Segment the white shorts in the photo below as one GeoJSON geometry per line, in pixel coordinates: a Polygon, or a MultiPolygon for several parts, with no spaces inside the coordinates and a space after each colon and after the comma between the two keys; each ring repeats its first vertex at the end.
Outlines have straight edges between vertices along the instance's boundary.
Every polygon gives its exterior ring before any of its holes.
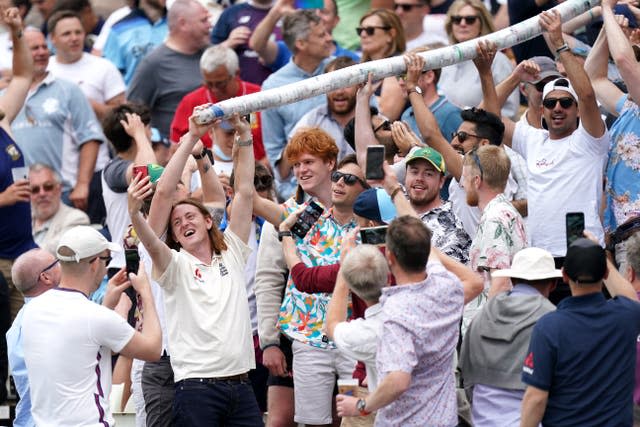
{"type": "Polygon", "coordinates": [[[292,345],[293,357],[293,368],[295,407],[294,422],[317,425],[332,423],[333,392],[336,384],[336,378],[343,379],[351,379],[356,364],[355,360],[346,357],[336,349],[323,349],[304,344],[294,340],[292,345]]]}

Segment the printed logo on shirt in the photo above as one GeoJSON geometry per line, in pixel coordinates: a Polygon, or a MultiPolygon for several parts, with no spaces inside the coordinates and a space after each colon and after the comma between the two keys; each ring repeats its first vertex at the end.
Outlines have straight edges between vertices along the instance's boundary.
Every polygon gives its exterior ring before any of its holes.
{"type": "Polygon", "coordinates": [[[20,153],[16,146],[13,144],[11,144],[7,146],[5,150],[7,154],[8,154],[12,161],[16,161],[21,158],[20,157],[20,153]]]}
{"type": "Polygon", "coordinates": [[[555,164],[555,160],[548,160],[544,158],[542,159],[536,160],[536,168],[541,169],[548,169],[554,166],[555,164]]]}
{"type": "Polygon", "coordinates": [[[248,15],[243,15],[245,16],[241,16],[238,20],[238,23],[242,25],[242,24],[246,24],[250,21],[251,17],[248,15]]]}
{"type": "Polygon", "coordinates": [[[531,351],[525,359],[523,369],[524,372],[530,375],[532,375],[534,371],[533,352],[532,353],[531,351]]]}
{"type": "Polygon", "coordinates": [[[195,271],[194,272],[194,278],[197,282],[202,283],[204,283],[204,281],[202,277],[202,275],[199,268],[196,267],[195,271]]]}

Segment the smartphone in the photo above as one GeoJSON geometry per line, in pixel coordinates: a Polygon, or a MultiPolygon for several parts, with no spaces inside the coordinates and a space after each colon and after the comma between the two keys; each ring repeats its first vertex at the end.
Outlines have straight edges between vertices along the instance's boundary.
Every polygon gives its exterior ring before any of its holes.
{"type": "Polygon", "coordinates": [[[585,224],[584,213],[580,212],[571,212],[566,214],[566,233],[567,249],[576,239],[584,237],[585,224]]]}
{"type": "Polygon", "coordinates": [[[366,179],[375,180],[380,180],[384,178],[383,164],[385,157],[385,147],[382,145],[372,145],[367,147],[366,168],[366,179]]]}
{"type": "Polygon", "coordinates": [[[388,226],[379,226],[373,227],[361,228],[360,231],[361,240],[363,244],[380,245],[384,245],[386,242],[386,235],[388,226]]]}
{"type": "Polygon", "coordinates": [[[316,222],[323,212],[323,208],[319,205],[313,201],[311,201],[300,215],[291,229],[292,234],[293,234],[300,238],[304,238],[310,229],[316,222]]]}
{"type": "Polygon", "coordinates": [[[134,164],[133,168],[132,177],[136,177],[137,175],[141,174],[140,179],[141,181],[144,177],[148,176],[148,167],[147,165],[143,165],[135,166],[134,164]]]}
{"type": "Polygon", "coordinates": [[[321,9],[325,6],[323,0],[295,0],[294,5],[295,9],[321,9]]]}
{"type": "Polygon", "coordinates": [[[139,269],[140,257],[137,249],[125,249],[126,269],[127,273],[132,273],[137,274],[139,269]]]}

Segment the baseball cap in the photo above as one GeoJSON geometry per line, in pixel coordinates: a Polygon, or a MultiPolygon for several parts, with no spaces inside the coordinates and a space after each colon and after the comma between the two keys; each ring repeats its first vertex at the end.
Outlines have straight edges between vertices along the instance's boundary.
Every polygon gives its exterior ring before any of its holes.
{"type": "Polygon", "coordinates": [[[235,132],[235,129],[231,123],[227,120],[222,120],[220,123],[220,127],[223,131],[228,132],[235,132]]]}
{"type": "Polygon", "coordinates": [[[527,280],[541,280],[562,277],[561,270],[555,268],[554,258],[548,251],[538,248],[530,247],[521,250],[515,254],[510,268],[497,270],[492,273],[492,277],[509,277],[527,280]]]}
{"type": "Polygon", "coordinates": [[[411,162],[417,159],[422,159],[426,160],[434,166],[437,170],[443,174],[447,173],[446,172],[446,168],[444,160],[439,152],[429,147],[423,147],[413,150],[412,150],[406,158],[406,163],[407,165],[411,162]]]}
{"type": "Polygon", "coordinates": [[[150,139],[152,144],[161,144],[167,148],[171,146],[171,143],[168,138],[162,135],[157,128],[153,127],[155,128],[151,128],[151,137],[150,139]]]}
{"type": "Polygon", "coordinates": [[[552,76],[558,78],[563,76],[558,72],[555,62],[550,58],[546,56],[536,56],[528,59],[537,64],[540,69],[539,78],[531,83],[535,84],[540,82],[552,76]]]}
{"type": "Polygon", "coordinates": [[[102,234],[92,227],[88,226],[76,226],[66,231],[61,237],[56,250],[56,256],[61,261],[74,262],[80,262],[80,260],[97,255],[107,249],[111,251],[118,252],[122,251],[121,247],[117,244],[108,241],[102,234]],[[74,255],[61,255],[60,250],[64,248],[71,251],[74,255]]]}
{"type": "Polygon", "coordinates": [[[577,283],[595,283],[600,281],[604,277],[606,270],[606,257],[604,249],[598,244],[586,238],[579,238],[570,245],[567,251],[563,267],[564,272],[568,275],[570,279],[577,283]]]}
{"type": "Polygon", "coordinates": [[[544,86],[542,99],[544,100],[550,92],[556,90],[560,91],[564,91],[570,94],[576,102],[578,99],[578,97],[570,82],[567,78],[562,77],[549,82],[544,86]]]}
{"type": "Polygon", "coordinates": [[[397,213],[395,206],[390,197],[384,189],[380,188],[371,188],[366,190],[365,190],[358,195],[354,203],[353,210],[355,214],[364,218],[380,222],[389,223],[396,217],[397,213]]]}

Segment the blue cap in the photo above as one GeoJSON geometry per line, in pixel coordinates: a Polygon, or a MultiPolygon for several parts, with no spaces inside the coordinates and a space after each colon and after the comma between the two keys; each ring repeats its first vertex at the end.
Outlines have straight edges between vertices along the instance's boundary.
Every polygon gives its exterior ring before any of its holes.
{"type": "Polygon", "coordinates": [[[353,210],[355,214],[364,218],[388,224],[397,216],[397,211],[390,197],[384,189],[380,188],[370,188],[360,193],[354,203],[353,210]]]}

